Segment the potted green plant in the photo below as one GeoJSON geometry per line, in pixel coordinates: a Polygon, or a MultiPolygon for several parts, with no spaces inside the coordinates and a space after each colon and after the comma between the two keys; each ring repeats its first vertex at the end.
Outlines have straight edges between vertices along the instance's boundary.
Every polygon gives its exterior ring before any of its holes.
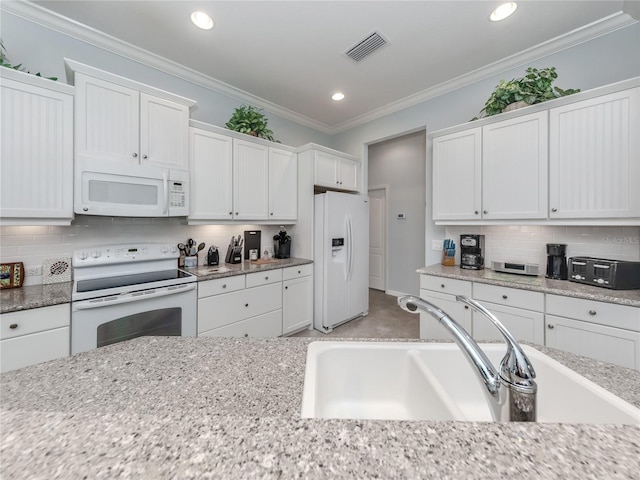
{"type": "Polygon", "coordinates": [[[570,89],[564,90],[557,87],[552,87],[552,84],[557,77],[557,73],[555,67],[539,69],[528,67],[524,77],[519,78],[508,81],[501,80],[485,104],[480,113],[480,117],[486,117],[494,115],[523,106],[531,105],[579,92],[579,89],[570,89]]]}
{"type": "Polygon", "coordinates": [[[261,109],[252,106],[242,105],[236,109],[230,119],[225,125],[228,129],[247,134],[272,141],[276,141],[273,136],[273,131],[267,128],[268,124],[268,120],[261,109]]]}

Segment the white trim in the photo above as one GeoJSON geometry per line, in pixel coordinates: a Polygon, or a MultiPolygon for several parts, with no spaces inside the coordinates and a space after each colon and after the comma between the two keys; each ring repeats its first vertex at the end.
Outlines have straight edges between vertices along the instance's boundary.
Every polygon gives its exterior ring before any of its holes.
{"type": "Polygon", "coordinates": [[[630,15],[621,11],[538,45],[405,98],[333,126],[321,123],[209,76],[123,41],[39,6],[26,1],[3,1],[0,5],[0,9],[116,54],[190,82],[254,105],[299,124],[329,135],[337,134],[406,108],[410,107],[508,70],[639,22],[630,15]]]}
{"type": "Polygon", "coordinates": [[[389,184],[382,184],[369,186],[368,185],[367,194],[373,190],[383,190],[385,198],[384,205],[384,212],[383,212],[385,221],[384,238],[384,263],[385,261],[384,270],[385,268],[384,277],[384,291],[387,292],[387,288],[389,284],[389,247],[388,249],[389,241],[389,223],[388,214],[389,184]]]}
{"type": "Polygon", "coordinates": [[[398,297],[409,295],[411,295],[412,294],[391,290],[387,290],[386,289],[385,294],[393,296],[398,297]]]}

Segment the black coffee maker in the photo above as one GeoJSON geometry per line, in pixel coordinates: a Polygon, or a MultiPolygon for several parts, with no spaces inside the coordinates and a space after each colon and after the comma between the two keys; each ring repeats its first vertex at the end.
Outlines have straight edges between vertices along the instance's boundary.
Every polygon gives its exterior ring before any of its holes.
{"type": "Polygon", "coordinates": [[[479,270],[484,269],[484,258],[483,254],[485,242],[485,239],[484,235],[469,234],[462,234],[460,237],[460,242],[461,260],[460,264],[461,268],[466,269],[479,270]]]}
{"type": "Polygon", "coordinates": [[[278,234],[273,237],[274,241],[274,258],[281,259],[290,258],[291,250],[291,236],[289,236],[282,225],[278,234]]]}
{"type": "Polygon", "coordinates": [[[566,244],[546,244],[547,254],[547,263],[546,278],[562,280],[568,280],[568,271],[566,255],[566,244]]]}

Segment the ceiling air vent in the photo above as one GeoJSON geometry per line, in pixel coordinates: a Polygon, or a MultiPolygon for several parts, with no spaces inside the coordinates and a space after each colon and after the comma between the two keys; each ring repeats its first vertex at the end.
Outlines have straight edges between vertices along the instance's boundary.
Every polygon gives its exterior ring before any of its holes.
{"type": "Polygon", "coordinates": [[[357,63],[381,47],[385,46],[389,43],[379,32],[375,31],[349,49],[344,53],[357,63]]]}

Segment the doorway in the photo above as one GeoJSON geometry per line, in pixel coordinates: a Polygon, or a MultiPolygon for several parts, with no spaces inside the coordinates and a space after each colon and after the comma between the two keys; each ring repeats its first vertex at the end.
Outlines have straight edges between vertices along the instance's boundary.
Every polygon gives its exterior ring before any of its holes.
{"type": "Polygon", "coordinates": [[[386,237],[387,228],[386,221],[386,202],[388,186],[373,186],[368,188],[369,201],[369,287],[377,290],[386,291],[386,274],[387,270],[386,237]]]}

